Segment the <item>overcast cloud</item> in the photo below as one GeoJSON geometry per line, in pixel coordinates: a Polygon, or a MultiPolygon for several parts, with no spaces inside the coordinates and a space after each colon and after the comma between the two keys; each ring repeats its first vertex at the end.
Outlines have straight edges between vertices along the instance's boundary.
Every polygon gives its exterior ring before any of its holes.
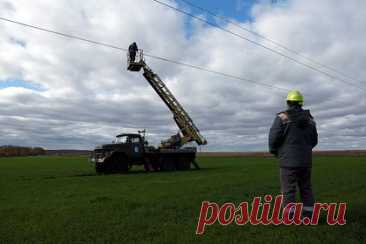
{"type": "MultiPolygon", "coordinates": [[[[178,131],[171,114],[140,73],[131,73],[126,70],[125,53],[75,40],[67,39],[0,21],[0,82],[23,81],[37,88],[12,87],[0,88],[0,145],[5,144],[40,146],[52,149],[62,148],[91,149],[97,144],[110,142],[116,134],[123,132],[134,132],[140,129],[147,129],[150,141],[156,143],[178,131]]],[[[319,149],[366,148],[366,100],[364,91],[312,71],[250,43],[191,19],[148,0],[94,1],[61,0],[55,1],[0,0],[0,16],[124,47],[135,41],[145,52],[290,89],[300,89],[305,95],[305,107],[310,109],[317,122],[320,139],[319,149]]],[[[266,151],[268,131],[276,113],[285,109],[285,92],[264,87],[147,58],[148,64],[165,82],[192,117],[209,143],[201,150],[244,151],[266,151]]],[[[320,62],[333,67],[357,79],[354,83],[366,89],[366,71],[364,64],[366,57],[366,1],[360,0],[345,1],[341,0],[315,1],[290,0],[287,4],[274,5],[267,1],[261,1],[252,8],[252,22],[240,24],[271,38],[320,62]]],[[[225,25],[231,30],[258,41],[258,37],[252,36],[232,25],[225,25]]]]}

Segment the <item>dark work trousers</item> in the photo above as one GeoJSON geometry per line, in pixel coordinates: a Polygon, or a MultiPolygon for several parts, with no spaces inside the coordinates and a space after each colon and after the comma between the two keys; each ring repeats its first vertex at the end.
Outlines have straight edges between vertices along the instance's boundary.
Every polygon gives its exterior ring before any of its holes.
{"type": "Polygon", "coordinates": [[[132,62],[130,63],[135,62],[136,52],[132,51],[129,52],[130,58],[130,62],[132,62]]]}
{"type": "Polygon", "coordinates": [[[285,206],[289,203],[294,203],[296,195],[297,189],[298,188],[300,192],[301,200],[303,204],[303,207],[313,207],[315,201],[312,190],[311,179],[311,168],[280,168],[281,190],[284,198],[283,202],[283,206],[285,206]]]}

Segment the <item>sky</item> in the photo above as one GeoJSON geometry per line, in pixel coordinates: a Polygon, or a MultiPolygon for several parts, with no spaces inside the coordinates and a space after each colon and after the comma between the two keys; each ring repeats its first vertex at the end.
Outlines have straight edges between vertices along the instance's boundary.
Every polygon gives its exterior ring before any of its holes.
{"type": "MultiPolygon", "coordinates": [[[[205,14],[200,9],[196,8],[189,4],[190,3],[207,10],[218,15],[231,18],[241,22],[246,21],[251,21],[251,10],[254,4],[258,3],[258,0],[231,0],[223,1],[201,0],[192,0],[182,1],[178,0],[176,2],[180,8],[186,8],[194,14],[199,15],[205,14]]],[[[208,17],[210,16],[205,16],[208,17]]]]}
{"type": "MultiPolygon", "coordinates": [[[[195,4],[230,19],[231,23],[213,17],[178,0],[160,0],[206,19],[244,37],[276,50],[343,80],[343,82],[305,67],[250,42],[172,10],[151,0],[89,1],[64,0],[52,1],[0,0],[0,16],[11,19],[126,48],[133,40],[147,53],[284,88],[285,91],[180,66],[146,57],[146,62],[160,76],[193,119],[203,136],[207,138],[208,145],[199,149],[205,151],[266,151],[269,129],[277,113],[286,109],[285,101],[286,90],[297,89],[303,92],[305,99],[304,107],[310,110],[316,121],[319,134],[319,144],[316,150],[337,149],[364,149],[366,145],[366,99],[364,95],[366,87],[366,70],[364,66],[366,47],[364,27],[366,23],[366,2],[361,0],[344,1],[340,0],[309,1],[293,0],[233,0],[227,1],[189,0],[195,4]],[[297,56],[238,27],[238,25],[271,39],[290,49],[298,51],[303,56],[297,56]],[[340,74],[311,62],[304,55],[345,74],[340,74]]],[[[126,53],[121,51],[61,37],[0,21],[0,145],[41,146],[50,149],[91,149],[97,145],[111,142],[116,134],[146,129],[150,144],[156,144],[177,132],[177,128],[168,109],[140,73],[133,73],[126,70],[126,53]]]]}

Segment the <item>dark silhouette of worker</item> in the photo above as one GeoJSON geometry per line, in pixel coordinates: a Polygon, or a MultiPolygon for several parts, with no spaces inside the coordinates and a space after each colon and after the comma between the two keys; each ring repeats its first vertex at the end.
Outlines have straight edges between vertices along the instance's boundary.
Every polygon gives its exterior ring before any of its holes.
{"type": "Polygon", "coordinates": [[[138,51],[138,47],[136,43],[137,42],[133,42],[129,47],[128,51],[129,50],[130,60],[131,64],[133,62],[135,62],[136,55],[138,51]]]}
{"type": "MultiPolygon", "coordinates": [[[[295,196],[298,187],[303,205],[303,216],[311,217],[313,210],[313,206],[315,202],[311,182],[312,156],[312,149],[318,144],[318,136],[315,122],[309,111],[301,108],[304,100],[302,94],[298,91],[289,91],[287,98],[288,110],[278,113],[271,127],[269,135],[269,151],[279,159],[280,163],[280,173],[281,189],[284,199],[283,206],[295,202],[295,196]]],[[[290,209],[290,215],[294,213],[290,209]]]]}

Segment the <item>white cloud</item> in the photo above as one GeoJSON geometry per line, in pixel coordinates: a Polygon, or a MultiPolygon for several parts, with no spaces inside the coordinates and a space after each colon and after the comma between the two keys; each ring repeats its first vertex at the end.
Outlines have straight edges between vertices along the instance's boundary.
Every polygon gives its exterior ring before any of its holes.
{"type": "MultiPolygon", "coordinates": [[[[8,88],[0,90],[0,144],[40,145],[51,148],[91,148],[97,144],[110,141],[112,136],[123,131],[132,131],[145,128],[149,131],[151,140],[156,142],[176,132],[176,127],[168,110],[140,74],[127,72],[125,66],[125,54],[118,51],[48,34],[1,22],[0,35],[0,82],[9,79],[20,79],[40,84],[48,90],[42,92],[19,88],[8,88]]],[[[99,1],[8,1],[0,0],[0,16],[124,47],[134,40],[147,52],[216,70],[288,88],[297,88],[304,91],[307,107],[311,108],[319,126],[320,148],[360,148],[366,145],[366,127],[364,123],[366,112],[364,91],[325,77],[245,41],[214,28],[205,26],[149,0],[99,1]],[[192,21],[194,31],[187,39],[185,21],[192,21]]],[[[208,150],[266,150],[268,131],[276,112],[284,108],[284,93],[244,82],[185,68],[147,58],[147,62],[166,82],[168,86],[191,115],[209,142],[208,150]]],[[[303,51],[305,55],[343,71],[359,80],[358,86],[365,86],[366,74],[363,63],[366,51],[364,27],[366,23],[364,12],[366,1],[305,1],[295,0],[283,5],[269,5],[264,0],[253,8],[253,23],[240,23],[294,49],[303,51]]],[[[229,29],[249,35],[233,25],[228,25],[229,29]]]]}

